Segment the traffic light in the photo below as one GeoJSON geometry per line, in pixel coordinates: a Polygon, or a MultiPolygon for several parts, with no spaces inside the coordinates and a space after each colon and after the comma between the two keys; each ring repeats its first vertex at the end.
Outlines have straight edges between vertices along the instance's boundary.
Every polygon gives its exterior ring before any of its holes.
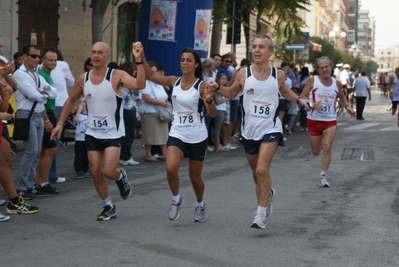
{"type": "Polygon", "coordinates": [[[236,1],[229,1],[227,9],[228,14],[232,14],[232,19],[231,24],[227,27],[226,44],[232,44],[232,40],[234,44],[240,44],[241,34],[241,22],[242,14],[241,3],[237,3],[236,1]]]}

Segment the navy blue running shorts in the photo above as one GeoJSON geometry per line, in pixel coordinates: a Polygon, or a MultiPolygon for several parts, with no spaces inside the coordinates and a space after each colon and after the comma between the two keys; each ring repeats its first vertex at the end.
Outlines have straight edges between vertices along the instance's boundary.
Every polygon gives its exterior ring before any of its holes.
{"type": "Polygon", "coordinates": [[[169,136],[167,143],[167,147],[171,146],[175,146],[179,148],[183,153],[184,157],[188,157],[190,160],[203,161],[204,161],[207,149],[208,143],[208,138],[203,141],[199,143],[192,144],[190,143],[186,143],[177,138],[169,136]]]}
{"type": "Polygon", "coordinates": [[[241,144],[242,142],[245,152],[246,153],[252,155],[259,153],[259,148],[261,143],[266,142],[278,142],[278,145],[284,147],[284,141],[283,134],[279,132],[275,133],[265,134],[261,140],[249,140],[242,137],[241,144]]]}

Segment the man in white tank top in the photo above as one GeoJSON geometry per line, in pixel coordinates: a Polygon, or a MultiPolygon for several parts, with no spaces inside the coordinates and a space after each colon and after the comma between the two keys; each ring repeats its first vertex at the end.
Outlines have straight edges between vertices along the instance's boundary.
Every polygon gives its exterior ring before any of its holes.
{"type": "Polygon", "coordinates": [[[330,187],[326,177],[326,173],[331,161],[331,156],[332,146],[337,128],[336,115],[336,105],[335,105],[337,97],[350,115],[354,118],[355,117],[355,113],[349,105],[347,100],[344,94],[341,82],[330,76],[333,65],[328,57],[320,57],[315,64],[315,69],[320,73],[316,76],[310,77],[306,83],[304,89],[301,94],[301,97],[306,97],[310,99],[307,109],[307,124],[311,149],[314,155],[319,155],[323,148],[323,151],[321,165],[321,178],[318,184],[322,187],[330,187]]]}
{"type": "Polygon", "coordinates": [[[108,192],[107,182],[104,180],[103,176],[116,181],[121,196],[124,200],[130,197],[131,191],[131,186],[128,180],[125,170],[117,168],[121,146],[121,140],[125,134],[124,129],[122,99],[122,87],[133,90],[143,89],[145,86],[145,74],[142,62],[142,46],[140,42],[133,43],[132,50],[136,62],[137,74],[137,80],[124,71],[120,70],[112,70],[107,68],[107,63],[110,58],[109,47],[106,43],[98,42],[93,45],[90,55],[91,61],[93,65],[93,69],[89,72],[81,74],[76,82],[75,87],[72,93],[65,103],[56,126],[52,132],[51,139],[55,139],[60,138],[64,121],[74,106],[74,104],[83,94],[86,98],[88,115],[87,129],[85,139],[86,146],[88,150],[88,157],[95,187],[104,204],[102,213],[97,216],[97,220],[104,221],[116,218],[116,209],[112,202],[108,192]]]}
{"type": "Polygon", "coordinates": [[[299,104],[304,106],[308,102],[304,99],[298,99],[297,95],[286,87],[284,72],[273,67],[269,64],[269,60],[274,52],[274,41],[268,36],[261,34],[256,37],[252,45],[253,65],[241,69],[237,72],[233,84],[229,87],[221,86],[215,82],[210,82],[208,87],[216,91],[220,94],[228,98],[232,98],[239,94],[243,94],[243,108],[241,127],[241,131],[243,143],[248,163],[249,163],[256,186],[258,206],[256,215],[251,226],[252,228],[265,229],[267,219],[272,212],[272,207],[271,203],[275,194],[275,190],[271,188],[271,179],[269,169],[271,161],[278,145],[283,145],[283,139],[281,122],[277,116],[277,110],[279,102],[278,94],[280,94],[289,101],[298,101],[299,104]]]}

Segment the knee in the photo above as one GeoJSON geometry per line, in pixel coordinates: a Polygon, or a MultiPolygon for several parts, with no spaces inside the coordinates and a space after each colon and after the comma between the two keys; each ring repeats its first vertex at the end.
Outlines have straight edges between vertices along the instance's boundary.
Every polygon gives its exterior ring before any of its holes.
{"type": "Polygon", "coordinates": [[[312,153],[313,155],[318,156],[320,154],[321,150],[317,149],[316,151],[316,149],[312,149],[312,153]]]}

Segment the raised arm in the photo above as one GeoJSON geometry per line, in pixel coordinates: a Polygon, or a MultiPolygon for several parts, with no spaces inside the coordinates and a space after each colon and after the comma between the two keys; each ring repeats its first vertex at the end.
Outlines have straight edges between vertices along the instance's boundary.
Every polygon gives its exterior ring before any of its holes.
{"type": "Polygon", "coordinates": [[[228,98],[233,98],[237,96],[242,90],[244,86],[245,82],[245,68],[243,68],[236,72],[235,78],[234,81],[230,87],[222,86],[219,84],[213,81],[208,82],[208,87],[210,90],[217,91],[218,94],[224,96],[228,98]]]}

